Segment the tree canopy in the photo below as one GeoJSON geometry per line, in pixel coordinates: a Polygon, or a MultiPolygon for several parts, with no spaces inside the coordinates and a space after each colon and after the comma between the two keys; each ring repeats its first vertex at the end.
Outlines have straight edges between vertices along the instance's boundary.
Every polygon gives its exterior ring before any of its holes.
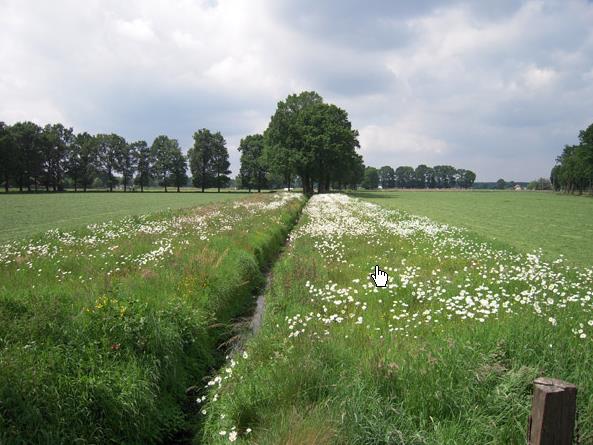
{"type": "Polygon", "coordinates": [[[335,105],[324,103],[320,95],[312,91],[289,95],[285,100],[278,103],[277,108],[264,134],[264,143],[265,157],[271,170],[283,175],[290,189],[291,177],[299,175],[305,194],[311,195],[316,184],[320,193],[327,191],[333,183],[339,188],[351,181],[362,162],[356,151],[359,146],[357,130],[353,129],[346,112],[335,105]]]}

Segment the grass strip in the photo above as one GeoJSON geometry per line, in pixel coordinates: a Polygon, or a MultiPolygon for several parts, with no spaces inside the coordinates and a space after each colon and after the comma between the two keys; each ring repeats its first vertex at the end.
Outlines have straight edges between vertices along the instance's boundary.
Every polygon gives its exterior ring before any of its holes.
{"type": "Polygon", "coordinates": [[[177,433],[193,427],[196,388],[201,388],[203,377],[219,364],[221,357],[216,348],[229,332],[228,326],[232,319],[244,313],[253,302],[253,291],[262,284],[261,270],[283,243],[303,204],[302,197],[289,194],[275,194],[190,209],[164,212],[93,225],[76,231],[53,230],[32,240],[7,243],[0,248],[0,443],[157,443],[178,439],[177,433]]]}
{"type": "Polygon", "coordinates": [[[232,357],[229,365],[208,382],[209,393],[201,402],[206,419],[202,439],[204,443],[314,444],[519,444],[525,441],[533,378],[543,375],[564,379],[578,385],[579,428],[581,444],[593,440],[593,348],[593,269],[568,266],[562,258],[546,263],[538,252],[521,254],[500,242],[493,243],[468,231],[341,195],[314,196],[308,203],[298,226],[292,233],[290,247],[274,267],[262,328],[246,345],[245,353],[232,357]],[[391,277],[387,288],[375,288],[369,277],[377,264],[391,277]]]}

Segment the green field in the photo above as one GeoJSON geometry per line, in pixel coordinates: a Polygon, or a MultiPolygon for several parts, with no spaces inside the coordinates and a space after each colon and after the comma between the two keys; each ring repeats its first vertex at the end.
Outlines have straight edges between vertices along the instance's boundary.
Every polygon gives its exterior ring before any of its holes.
{"type": "MultiPolygon", "coordinates": [[[[230,323],[253,305],[253,293],[263,284],[262,272],[282,245],[303,204],[298,194],[255,194],[246,199],[124,218],[68,231],[56,228],[32,239],[8,242],[0,247],[0,444],[44,443],[114,443],[139,444],[181,442],[194,433],[199,419],[195,401],[204,376],[220,365],[224,353],[217,347],[231,335],[230,323]]],[[[106,202],[132,198],[121,195],[97,195],[106,202]]],[[[163,205],[169,195],[157,194],[163,205]]],[[[191,194],[195,203],[203,195],[191,194]]],[[[79,196],[65,196],[76,201],[79,196]]]]}
{"type": "Polygon", "coordinates": [[[97,223],[130,215],[137,215],[167,209],[187,208],[211,202],[225,201],[245,196],[245,193],[203,193],[148,192],[142,193],[100,192],[82,193],[36,194],[0,193],[0,242],[30,236],[36,233],[56,228],[69,229],[93,223],[97,223]]]}
{"type": "Polygon", "coordinates": [[[491,239],[501,240],[525,253],[541,247],[546,259],[553,259],[562,254],[576,264],[584,266],[593,266],[593,198],[585,196],[577,196],[545,192],[477,191],[464,192],[448,191],[443,192],[429,191],[389,191],[385,192],[358,192],[354,194],[386,207],[402,209],[413,214],[426,216],[439,222],[467,228],[491,239]]]}
{"type": "Polygon", "coordinates": [[[298,219],[304,200],[297,194],[171,193],[4,195],[8,215],[37,221],[0,247],[0,443],[72,443],[317,444],[524,444],[534,378],[545,375],[577,384],[580,443],[593,441],[593,303],[593,270],[590,266],[593,199],[542,193],[488,192],[357,192],[358,198],[336,193],[312,196],[298,219]],[[256,334],[245,333],[246,320],[271,265],[261,328],[256,334]],[[369,277],[376,264],[389,274],[389,287],[376,288],[369,277]],[[122,216],[143,213],[141,206],[154,206],[159,212],[116,219],[110,211],[117,206],[122,216]],[[86,221],[69,220],[84,203],[86,221]],[[287,236],[289,240],[279,260],[272,264],[287,236]],[[188,209],[161,210],[174,205],[188,209]]]}
{"type": "MultiPolygon", "coordinates": [[[[247,343],[244,355],[237,354],[206,386],[207,400],[202,405],[206,420],[202,443],[283,444],[501,444],[524,444],[531,403],[533,379],[542,375],[566,380],[578,386],[578,417],[581,444],[593,441],[593,386],[591,342],[593,335],[593,270],[566,265],[561,261],[549,264],[541,256],[519,253],[476,233],[337,194],[315,196],[308,202],[298,226],[292,231],[290,248],[273,269],[271,286],[265,295],[266,309],[261,330],[247,343]],[[368,276],[377,264],[391,277],[388,288],[376,288],[368,276]]],[[[458,193],[460,199],[473,194],[458,193]]],[[[499,194],[512,200],[514,195],[499,194]]]]}

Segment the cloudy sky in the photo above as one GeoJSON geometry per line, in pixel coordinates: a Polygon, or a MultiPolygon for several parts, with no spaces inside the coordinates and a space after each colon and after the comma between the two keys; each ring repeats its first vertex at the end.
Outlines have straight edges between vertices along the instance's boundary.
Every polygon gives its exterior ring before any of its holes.
{"type": "Polygon", "coordinates": [[[451,164],[476,171],[479,180],[529,180],[548,173],[564,144],[576,143],[578,131],[593,122],[593,2],[585,0],[533,1],[492,0],[438,2],[434,1],[274,0],[84,0],[0,0],[0,121],[32,120],[38,123],[61,122],[79,131],[116,132],[129,140],[144,139],[150,143],[157,134],[167,134],[189,148],[194,130],[204,127],[221,131],[227,140],[234,172],[239,171],[237,146],[242,136],[264,131],[277,103],[289,94],[311,89],[349,112],[353,125],[360,131],[361,151],[367,165],[451,164]]]}

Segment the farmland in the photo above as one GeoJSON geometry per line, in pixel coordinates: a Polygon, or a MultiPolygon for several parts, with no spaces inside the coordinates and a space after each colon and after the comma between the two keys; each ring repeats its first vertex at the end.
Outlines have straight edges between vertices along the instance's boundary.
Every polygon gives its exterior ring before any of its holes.
{"type": "Polygon", "coordinates": [[[528,252],[541,248],[545,257],[550,261],[563,254],[569,261],[582,266],[593,266],[593,199],[589,196],[577,196],[555,193],[496,191],[476,191],[462,193],[454,191],[429,192],[421,191],[388,191],[384,192],[359,192],[355,195],[389,208],[405,210],[414,214],[425,216],[439,222],[467,228],[483,236],[501,241],[523,252],[528,252]]]}
{"type": "Polygon", "coordinates": [[[297,194],[255,195],[235,202],[214,203],[183,210],[170,210],[96,223],[73,230],[54,229],[30,239],[15,240],[0,246],[0,443],[151,443],[174,440],[193,430],[196,420],[193,388],[201,386],[203,376],[220,363],[221,355],[217,347],[229,334],[229,321],[245,313],[253,302],[253,293],[262,283],[261,271],[280,248],[303,203],[297,194]]]}
{"type": "Polygon", "coordinates": [[[310,200],[296,229],[292,232],[290,247],[273,269],[273,281],[266,294],[266,310],[261,331],[249,340],[242,355],[238,354],[205,385],[205,395],[199,398],[206,420],[202,438],[205,443],[322,444],[337,443],[360,444],[409,443],[425,444],[464,443],[524,444],[533,378],[544,374],[577,383],[580,440],[585,444],[593,439],[593,389],[591,341],[593,334],[593,269],[575,267],[560,259],[548,261],[536,254],[526,254],[465,229],[340,195],[317,195],[310,200]],[[376,288],[368,278],[376,263],[391,276],[388,288],[376,288]]]}
{"type": "Polygon", "coordinates": [[[0,193],[0,242],[30,236],[40,232],[56,228],[69,229],[93,223],[97,223],[132,215],[137,215],[168,209],[186,208],[208,203],[235,199],[246,195],[239,193],[166,193],[156,192],[134,193],[115,193],[94,192],[90,193],[31,194],[0,193]]]}
{"type": "MultiPolygon", "coordinates": [[[[569,381],[578,385],[578,424],[581,443],[593,440],[593,385],[591,343],[593,336],[593,269],[581,265],[580,249],[546,239],[559,233],[553,225],[533,224],[528,232],[505,230],[506,214],[514,213],[513,221],[536,221],[544,211],[574,234],[588,230],[588,200],[551,194],[424,192],[358,192],[355,197],[340,193],[315,195],[307,201],[298,193],[234,194],[158,193],[137,204],[163,210],[145,214],[129,203],[126,217],[109,219],[89,203],[87,216],[106,220],[73,228],[56,220],[52,230],[6,241],[0,249],[0,443],[44,442],[53,443],[93,442],[142,443],[373,444],[396,443],[432,444],[457,443],[524,444],[534,378],[546,375],[569,381]],[[258,333],[243,332],[241,320],[251,313],[269,266],[270,280],[264,291],[263,319],[258,333]],[[388,288],[376,288],[368,276],[377,264],[390,275],[388,288]],[[277,261],[276,257],[288,236],[288,243],[277,261]]],[[[107,210],[119,199],[135,200],[132,194],[98,194],[107,210]]],[[[62,201],[62,215],[75,210],[62,201]]],[[[29,211],[45,206],[30,202],[29,211]]],[[[28,199],[26,194],[2,197],[28,199]]]]}

